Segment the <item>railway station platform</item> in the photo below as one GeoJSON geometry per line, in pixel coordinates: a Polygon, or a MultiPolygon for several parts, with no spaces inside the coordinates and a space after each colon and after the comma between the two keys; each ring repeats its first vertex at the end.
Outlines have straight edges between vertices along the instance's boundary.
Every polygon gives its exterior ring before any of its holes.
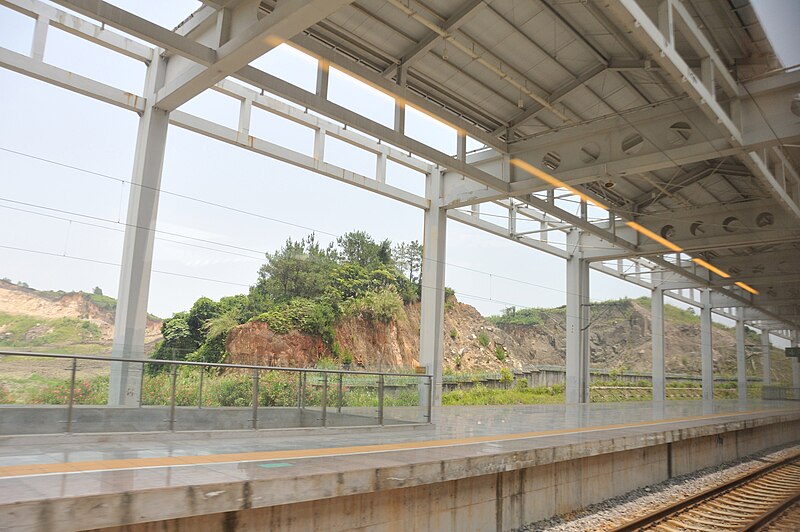
{"type": "Polygon", "coordinates": [[[800,403],[785,401],[706,401],[622,403],[440,408],[435,425],[249,431],[0,436],[0,531],[40,530],[319,530],[510,530],[552,515],[568,512],[665,479],[800,440],[800,403]]]}

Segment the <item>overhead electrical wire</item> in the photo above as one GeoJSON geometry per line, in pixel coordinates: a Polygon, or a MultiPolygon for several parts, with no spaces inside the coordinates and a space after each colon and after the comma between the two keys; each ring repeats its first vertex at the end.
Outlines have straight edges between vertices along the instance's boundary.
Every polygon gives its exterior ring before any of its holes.
{"type": "MultiPolygon", "coordinates": [[[[275,222],[296,227],[337,238],[343,235],[321,230],[272,217],[268,217],[248,211],[186,195],[167,191],[133,183],[124,179],[70,165],[49,159],[1,147],[0,150],[51,164],[94,175],[99,177],[177,196],[187,200],[194,201],[242,214],[254,216],[275,222]]],[[[156,234],[162,234],[253,253],[266,254],[265,250],[259,250],[181,234],[160,229],[153,229],[128,223],[62,209],[0,197],[0,201],[5,201],[19,205],[51,211],[133,228],[149,230],[156,234]]],[[[568,292],[548,286],[500,275],[445,261],[436,261],[445,265],[461,269],[539,288],[564,293],[568,292]]],[[[184,245],[195,247],[199,246],[184,243],[184,245]]]]}
{"type": "MultiPolygon", "coordinates": [[[[445,265],[488,276],[490,279],[495,278],[568,295],[568,291],[511,277],[501,275],[445,261],[445,265]]],[[[197,201],[217,207],[234,211],[241,214],[246,214],[332,236],[338,237],[339,235],[271,217],[266,217],[250,212],[186,195],[167,192],[181,197],[188,200],[197,201]]],[[[66,210],[7,199],[1,197],[0,200],[27,206],[119,225],[130,227],[143,228],[123,222],[111,220],[66,210]]],[[[88,173],[100,177],[133,185],[133,183],[123,179],[65,164],[55,161],[0,147],[1,150],[49,163],[88,173]]],[[[150,229],[155,233],[160,233],[172,236],[260,254],[266,252],[248,248],[157,229],[150,229]]],[[[119,264],[79,257],[73,257],[62,254],[17,248],[10,246],[0,246],[9,249],[13,249],[35,253],[118,266],[119,264]]],[[[246,284],[157,270],[152,270],[157,273],[245,287],[246,284]]],[[[475,299],[504,304],[512,305],[522,308],[537,308],[476,295],[459,292],[459,294],[475,299]]],[[[158,237],[162,240],[177,243],[182,245],[255,259],[256,258],[224,250],[217,250],[203,246],[170,240],[158,237]]],[[[90,224],[78,221],[79,223],[104,228],[98,224],[90,224]]],[[[62,220],[73,221],[67,218],[54,217],[62,220]]],[[[22,210],[33,214],[44,214],[22,210]]],[[[106,227],[106,229],[119,230],[114,228],[106,227]]]]}

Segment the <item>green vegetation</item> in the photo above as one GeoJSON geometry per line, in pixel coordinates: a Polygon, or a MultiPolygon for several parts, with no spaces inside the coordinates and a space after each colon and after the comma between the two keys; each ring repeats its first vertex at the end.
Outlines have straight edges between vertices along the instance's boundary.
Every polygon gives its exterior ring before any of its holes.
{"type": "MultiPolygon", "coordinates": [[[[498,345],[495,349],[495,354],[496,358],[500,361],[504,361],[507,355],[503,347],[498,345]]],[[[508,368],[503,368],[504,370],[508,368]]]]}
{"type": "Polygon", "coordinates": [[[558,313],[560,309],[550,309],[534,308],[516,309],[516,307],[509,307],[503,310],[503,314],[499,316],[491,316],[487,318],[491,323],[498,325],[513,325],[532,326],[544,324],[551,315],[558,313]]]}
{"type": "Polygon", "coordinates": [[[341,363],[352,363],[352,353],[342,353],[333,328],[340,319],[354,317],[377,323],[387,323],[403,317],[403,304],[419,300],[422,248],[418,242],[402,243],[393,247],[389,240],[377,242],[365,232],[355,231],[344,235],[326,247],[322,246],[313,234],[297,241],[289,239],[279,251],[266,254],[266,263],[259,269],[256,281],[248,293],[225,298],[215,302],[207,298],[199,298],[188,311],[178,312],[163,322],[162,331],[164,339],[156,348],[153,358],[218,362],[225,361],[224,345],[228,332],[237,325],[250,321],[265,322],[274,333],[283,334],[296,330],[319,337],[341,363]]]}
{"type": "Polygon", "coordinates": [[[456,329],[454,328],[452,328],[449,333],[450,338],[454,340],[457,338],[458,334],[456,329]]]}
{"type": "Polygon", "coordinates": [[[29,316],[0,313],[0,346],[7,347],[34,347],[52,344],[77,344],[100,341],[101,331],[97,325],[89,321],[71,318],[48,319],[29,316]]]}
{"type": "Polygon", "coordinates": [[[443,405],[452,406],[493,405],[522,404],[555,404],[564,402],[564,385],[530,388],[526,386],[515,386],[509,389],[501,389],[489,388],[480,384],[470,389],[464,390],[456,390],[444,393],[442,397],[443,405]]]}
{"type": "MultiPolygon", "coordinates": [[[[252,405],[253,379],[251,372],[234,370],[223,374],[206,371],[203,381],[203,407],[246,407],[252,405]]],[[[4,385],[0,385],[0,404],[18,403],[23,404],[68,404],[70,379],[56,379],[33,375],[24,380],[10,383],[17,390],[12,394],[4,385]]],[[[297,373],[266,371],[259,374],[259,406],[296,406],[299,394],[297,373]]],[[[365,406],[377,407],[378,403],[376,376],[347,376],[343,382],[343,406],[365,406]]],[[[169,405],[171,400],[172,374],[168,371],[146,373],[142,389],[142,404],[150,406],[169,405]]],[[[87,405],[102,405],[106,403],[108,388],[108,376],[98,376],[93,378],[76,381],[74,399],[76,404],[87,405]]],[[[198,368],[179,368],[176,377],[176,406],[197,406],[200,377],[198,368]]],[[[387,392],[385,396],[385,406],[414,406],[418,404],[418,394],[414,378],[386,377],[386,385],[401,386],[396,390],[387,392]]],[[[308,373],[304,401],[307,406],[320,406],[322,401],[322,373],[308,373]]],[[[333,406],[337,399],[336,378],[329,375],[328,404],[333,406]]],[[[322,361],[319,366],[334,366],[334,360],[322,361]]]]}
{"type": "Polygon", "coordinates": [[[478,334],[477,340],[478,339],[479,344],[484,347],[488,346],[490,342],[490,338],[486,332],[482,331],[478,334]]]}

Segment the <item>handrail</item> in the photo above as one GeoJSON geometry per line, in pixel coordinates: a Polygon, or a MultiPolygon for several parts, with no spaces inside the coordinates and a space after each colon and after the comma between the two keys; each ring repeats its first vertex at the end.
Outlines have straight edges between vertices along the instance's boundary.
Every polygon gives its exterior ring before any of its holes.
{"type": "Polygon", "coordinates": [[[330,369],[291,367],[232,364],[205,362],[181,361],[172,360],[120,358],[105,356],[49,353],[8,351],[0,351],[1,356],[27,356],[66,359],[89,360],[146,364],[213,367],[237,369],[248,369],[301,372],[359,375],[366,375],[425,378],[433,376],[426,373],[400,373],[330,369]]]}
{"type": "MultiPolygon", "coordinates": [[[[171,367],[171,388],[169,414],[169,430],[174,431],[176,416],[176,393],[177,371],[180,366],[197,367],[203,369],[207,367],[237,369],[253,369],[252,429],[258,429],[259,389],[259,371],[277,371],[297,373],[300,380],[298,391],[298,408],[304,409],[305,390],[308,373],[320,373],[323,379],[322,412],[322,427],[327,426],[328,386],[328,374],[338,375],[338,402],[337,411],[341,413],[342,393],[342,375],[363,376],[378,376],[378,424],[384,425],[384,395],[385,377],[412,377],[420,380],[419,386],[427,385],[427,406],[425,416],[427,422],[431,422],[431,411],[433,396],[433,376],[426,373],[398,373],[343,370],[339,369],[295,368],[274,366],[244,365],[219,363],[131,358],[118,358],[106,356],[10,351],[0,350],[0,356],[21,356],[47,358],[72,361],[69,396],[67,408],[66,432],[72,433],[74,418],[74,395],[78,360],[104,361],[110,363],[124,363],[153,364],[171,367]]],[[[201,371],[198,389],[198,408],[202,408],[202,391],[204,371],[201,371]]],[[[141,397],[137,400],[141,407],[141,397]]]]}

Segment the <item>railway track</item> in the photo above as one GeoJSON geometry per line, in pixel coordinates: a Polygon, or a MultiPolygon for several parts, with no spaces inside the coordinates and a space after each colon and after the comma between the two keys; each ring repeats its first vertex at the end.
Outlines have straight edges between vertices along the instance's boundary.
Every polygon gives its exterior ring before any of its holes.
{"type": "Polygon", "coordinates": [[[663,508],[613,529],[616,532],[646,530],[669,532],[689,531],[744,530],[769,530],[778,532],[787,531],[797,532],[800,528],[800,453],[739,477],[730,482],[710,489],[672,505],[663,508]]]}

